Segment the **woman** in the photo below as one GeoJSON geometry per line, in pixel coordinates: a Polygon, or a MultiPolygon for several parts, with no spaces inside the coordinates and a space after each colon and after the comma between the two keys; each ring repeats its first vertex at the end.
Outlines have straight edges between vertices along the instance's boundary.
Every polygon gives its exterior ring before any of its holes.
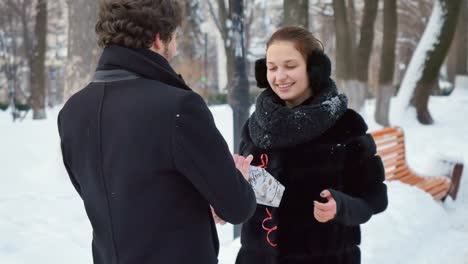
{"type": "Polygon", "coordinates": [[[320,42],[308,31],[299,27],[286,27],[275,32],[267,43],[266,58],[256,62],[257,86],[267,89],[258,96],[255,111],[244,126],[240,148],[240,155],[254,154],[254,164],[264,167],[286,187],[279,207],[275,208],[258,205],[255,215],[244,224],[241,236],[241,247],[236,260],[236,264],[315,263],[360,263],[360,230],[359,225],[369,220],[372,215],[384,211],[387,205],[387,194],[384,179],[384,171],[380,157],[376,156],[376,148],[372,137],[366,133],[367,125],[358,113],[347,108],[347,97],[338,93],[334,82],[330,78],[331,66],[320,42]]]}

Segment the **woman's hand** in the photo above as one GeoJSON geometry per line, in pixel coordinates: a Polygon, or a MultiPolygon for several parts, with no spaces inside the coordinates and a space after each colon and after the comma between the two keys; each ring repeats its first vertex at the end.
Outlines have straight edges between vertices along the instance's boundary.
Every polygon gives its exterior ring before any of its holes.
{"type": "Polygon", "coordinates": [[[233,157],[235,164],[236,168],[240,171],[246,180],[249,181],[250,178],[249,173],[249,168],[251,163],[253,159],[253,157],[252,155],[248,155],[245,159],[244,157],[237,154],[234,154],[233,157]]]}
{"type": "Polygon", "coordinates": [[[335,199],[331,195],[330,191],[326,190],[323,190],[320,195],[324,198],[327,199],[327,203],[321,203],[317,201],[314,201],[314,216],[316,220],[322,223],[324,223],[334,219],[337,213],[337,207],[335,199]]]}

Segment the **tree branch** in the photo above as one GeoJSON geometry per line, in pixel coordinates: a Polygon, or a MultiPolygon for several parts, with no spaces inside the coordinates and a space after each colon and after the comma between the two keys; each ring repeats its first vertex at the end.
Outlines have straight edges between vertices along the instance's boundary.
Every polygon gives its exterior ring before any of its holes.
{"type": "Polygon", "coordinates": [[[21,10],[15,2],[12,1],[14,0],[6,0],[9,7],[10,6],[14,12],[18,15],[21,15],[21,10]]]}
{"type": "Polygon", "coordinates": [[[219,20],[223,22],[221,25],[221,29],[223,30],[222,34],[224,39],[226,40],[228,36],[228,29],[226,23],[226,22],[230,16],[230,15],[227,14],[231,14],[230,10],[227,9],[224,0],[218,0],[218,6],[219,20]]]}
{"type": "MultiPolygon", "coordinates": [[[[220,20],[214,11],[213,5],[211,1],[212,0],[209,0],[207,1],[210,13],[215,23],[215,24],[219,31],[222,36],[223,34],[223,30],[221,29],[220,20]]],[[[223,37],[224,39],[224,36],[223,37]]]]}

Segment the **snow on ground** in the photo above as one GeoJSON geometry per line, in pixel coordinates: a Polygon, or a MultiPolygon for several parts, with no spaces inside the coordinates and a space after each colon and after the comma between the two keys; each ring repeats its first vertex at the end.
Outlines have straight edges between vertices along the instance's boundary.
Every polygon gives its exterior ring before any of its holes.
{"type": "MultiPolygon", "coordinates": [[[[81,201],[75,192],[62,165],[55,120],[58,109],[49,111],[49,119],[41,121],[26,120],[20,123],[12,123],[8,113],[0,111],[0,160],[1,168],[0,201],[0,264],[46,263],[51,264],[82,264],[91,263],[91,230],[81,201]]],[[[468,263],[468,174],[465,170],[462,180],[458,199],[454,201],[449,200],[442,204],[434,201],[430,196],[416,188],[397,182],[388,182],[389,198],[389,207],[385,212],[374,217],[367,223],[362,226],[363,233],[362,252],[364,264],[383,263],[444,263],[463,264],[468,263]]],[[[431,97],[429,106],[435,121],[434,126],[425,126],[415,123],[415,113],[411,111],[397,123],[406,131],[408,159],[410,165],[416,172],[435,175],[446,167],[435,160],[447,156],[466,161],[468,160],[468,126],[463,120],[468,114],[468,91],[458,90],[455,97],[431,97]]],[[[226,225],[218,228],[222,246],[219,259],[221,264],[233,264],[239,245],[239,240],[232,241],[232,225],[226,225]]],[[[231,146],[232,133],[231,112],[228,106],[217,106],[211,108],[216,120],[217,125],[231,146]]],[[[369,100],[365,116],[372,130],[379,127],[371,120],[374,102],[369,100]]]]}

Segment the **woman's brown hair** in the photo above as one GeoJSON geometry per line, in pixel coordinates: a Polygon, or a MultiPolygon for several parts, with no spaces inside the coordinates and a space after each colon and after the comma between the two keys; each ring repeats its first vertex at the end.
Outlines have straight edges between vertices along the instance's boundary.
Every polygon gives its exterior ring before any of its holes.
{"type": "Polygon", "coordinates": [[[310,56],[313,52],[318,51],[323,52],[324,50],[322,42],[316,38],[311,32],[301,27],[295,26],[286,26],[276,31],[270,38],[267,43],[267,49],[273,43],[277,41],[289,41],[294,43],[295,47],[302,55],[306,62],[310,56]]]}

